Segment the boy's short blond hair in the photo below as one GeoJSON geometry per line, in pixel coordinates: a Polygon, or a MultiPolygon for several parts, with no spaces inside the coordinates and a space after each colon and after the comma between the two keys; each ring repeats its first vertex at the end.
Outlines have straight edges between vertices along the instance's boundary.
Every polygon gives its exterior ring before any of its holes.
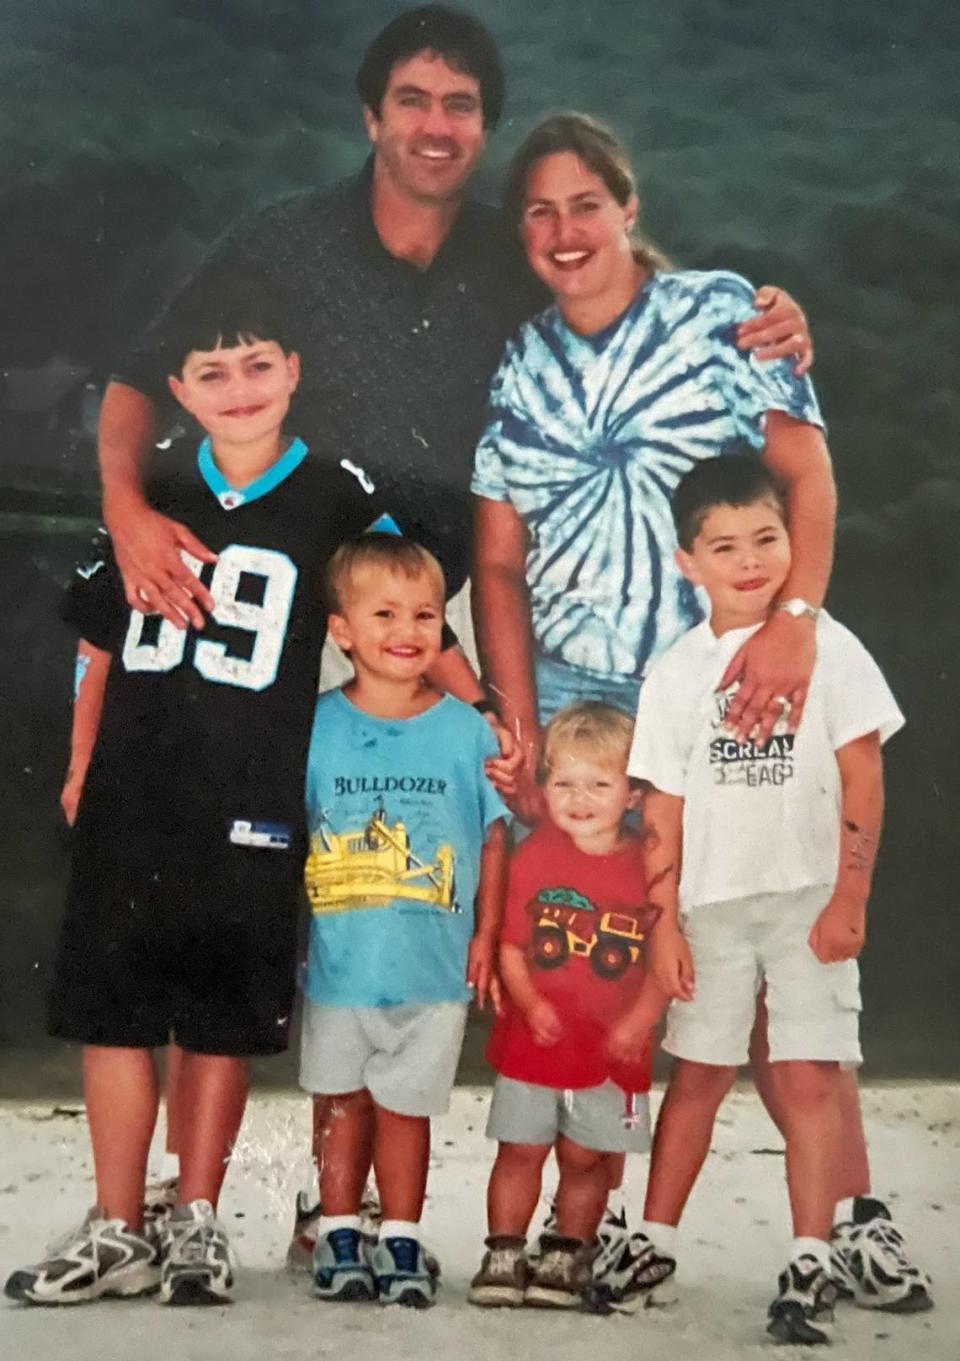
{"type": "Polygon", "coordinates": [[[599,701],[583,700],[566,707],[552,717],[545,730],[541,766],[541,778],[545,778],[555,766],[561,750],[577,747],[583,749],[593,758],[607,761],[626,771],[635,726],[633,720],[621,710],[599,701]]]}
{"type": "Polygon", "coordinates": [[[384,532],[369,532],[342,544],[331,557],[325,572],[325,592],[328,608],[333,613],[342,613],[350,592],[351,584],[363,573],[385,573],[400,574],[412,579],[423,575],[429,579],[441,609],[445,598],[445,582],[441,565],[431,552],[415,541],[396,534],[384,532]]]}

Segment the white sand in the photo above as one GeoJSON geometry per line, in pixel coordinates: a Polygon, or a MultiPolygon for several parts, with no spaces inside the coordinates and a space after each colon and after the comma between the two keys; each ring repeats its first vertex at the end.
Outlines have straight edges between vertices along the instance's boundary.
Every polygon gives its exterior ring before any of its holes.
{"type": "MultiPolygon", "coordinates": [[[[236,1303],[226,1309],[162,1310],[151,1299],[55,1310],[0,1304],[0,1357],[35,1360],[102,1357],[103,1361],[243,1361],[257,1357],[402,1361],[441,1356],[454,1359],[587,1357],[591,1360],[721,1361],[745,1355],[805,1355],[797,1349],[778,1349],[765,1340],[764,1315],[790,1237],[780,1142],[750,1090],[736,1091],[721,1113],[710,1162],[684,1222],[679,1304],[630,1318],[474,1310],[464,1300],[467,1283],[478,1262],[484,1230],[484,1188],[492,1152],[482,1133],[488,1093],[467,1087],[456,1092],[451,1113],[436,1124],[427,1221],[430,1241],[444,1264],[444,1283],[438,1305],[427,1313],[354,1305],[326,1306],[312,1299],[308,1279],[291,1277],[280,1268],[290,1227],[290,1199],[304,1168],[309,1116],[305,1100],[294,1096],[258,1097],[250,1104],[240,1166],[232,1169],[220,1208],[242,1261],[236,1303]]],[[[956,1361],[960,1354],[960,1292],[957,1288],[960,1086],[930,1085],[872,1087],[864,1093],[877,1193],[890,1201],[915,1256],[934,1273],[938,1308],[932,1313],[905,1318],[840,1307],[833,1355],[853,1360],[956,1361]]],[[[83,1117],[51,1116],[51,1106],[0,1105],[0,1273],[37,1259],[48,1241],[80,1218],[92,1198],[91,1166],[83,1117]]],[[[639,1219],[645,1168],[638,1158],[628,1176],[628,1204],[639,1219]]]]}

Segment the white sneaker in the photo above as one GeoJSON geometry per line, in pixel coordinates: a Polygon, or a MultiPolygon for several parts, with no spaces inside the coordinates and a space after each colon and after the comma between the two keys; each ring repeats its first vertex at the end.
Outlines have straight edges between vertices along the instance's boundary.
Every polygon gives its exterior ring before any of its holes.
{"type": "Polygon", "coordinates": [[[841,1298],[850,1298],[859,1307],[894,1312],[919,1312],[933,1307],[930,1277],[913,1264],[906,1255],[903,1237],[893,1222],[888,1209],[882,1202],[871,1197],[857,1197],[854,1201],[854,1219],[836,1226],[831,1235],[831,1270],[841,1298]]]}
{"type": "Polygon", "coordinates": [[[676,1268],[676,1258],[658,1251],[646,1234],[638,1231],[628,1235],[624,1223],[619,1232],[604,1232],[604,1224],[598,1236],[600,1244],[593,1262],[592,1280],[584,1294],[585,1306],[593,1312],[608,1313],[613,1311],[631,1313],[639,1308],[673,1304],[677,1298],[674,1276],[676,1268]]]}
{"type": "Polygon", "coordinates": [[[162,1303],[177,1306],[219,1304],[230,1302],[234,1283],[233,1257],[226,1232],[208,1201],[201,1199],[175,1206],[161,1229],[161,1253],[160,1298],[162,1303]]]}
{"type": "Polygon", "coordinates": [[[120,1219],[105,1219],[99,1208],[90,1211],[80,1227],[60,1240],[42,1263],[13,1272],[5,1284],[5,1294],[12,1300],[35,1304],[78,1304],[109,1296],[131,1297],[156,1290],[160,1279],[160,1267],[156,1239],[152,1234],[134,1232],[120,1219]]]}

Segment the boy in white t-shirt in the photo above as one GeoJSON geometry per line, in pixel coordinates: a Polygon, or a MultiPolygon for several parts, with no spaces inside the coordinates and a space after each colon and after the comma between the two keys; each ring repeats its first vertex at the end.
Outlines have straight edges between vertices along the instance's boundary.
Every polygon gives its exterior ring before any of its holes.
{"type": "Polygon", "coordinates": [[[840,1066],[860,1063],[858,955],[865,940],[865,911],[884,807],[880,746],[904,721],[879,669],[855,637],[821,609],[816,624],[817,658],[801,725],[794,735],[780,719],[767,743],[740,742],[723,727],[732,693],[714,688],[735,652],[772,611],[790,568],[791,554],[781,495],[764,466],[743,456],[702,463],[680,483],[674,501],[681,569],[710,599],[711,617],[679,640],[654,667],[641,692],[629,773],[650,785],[644,804],[646,867],[651,897],[663,910],[651,940],[651,964],[672,1001],[664,1047],[677,1058],[656,1136],[644,1228],[665,1252],[707,1152],[716,1111],[747,1057],[758,989],[766,987],[772,1079],[785,1124],[786,1168],[794,1230],[792,1253],[769,1310],[768,1331],[782,1342],[822,1343],[829,1337],[814,1321],[829,1316],[836,1293],[830,1272],[830,1241],[841,1136],[840,1066]]]}

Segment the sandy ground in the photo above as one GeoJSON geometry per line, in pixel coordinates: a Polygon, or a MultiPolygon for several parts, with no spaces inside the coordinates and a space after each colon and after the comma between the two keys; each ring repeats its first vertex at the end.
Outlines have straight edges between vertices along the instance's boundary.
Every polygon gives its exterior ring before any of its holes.
{"type": "MultiPolygon", "coordinates": [[[[471,1310],[463,1298],[482,1246],[485,1181],[492,1151],[482,1133],[488,1093],[460,1087],[448,1116],[437,1122],[426,1225],[445,1272],[439,1304],[427,1314],[359,1305],[325,1306],[311,1298],[309,1283],[280,1269],[290,1225],[291,1196],[306,1174],[307,1104],[300,1096],[255,1097],[220,1207],[241,1261],[236,1304],[223,1309],[163,1311],[151,1299],[48,1311],[0,1304],[0,1357],[155,1361],[172,1356],[190,1361],[246,1361],[255,1357],[391,1359],[524,1357],[524,1361],[589,1354],[591,1361],[653,1356],[659,1361],[723,1361],[735,1357],[782,1354],[764,1339],[764,1312],[789,1239],[781,1144],[750,1090],[736,1091],[720,1114],[712,1158],[684,1223],[679,1304],[626,1319],[471,1310]]],[[[838,1310],[833,1354],[855,1361],[878,1358],[955,1361],[960,1354],[960,1292],[957,1287],[960,1156],[960,1087],[930,1084],[871,1087],[864,1095],[878,1194],[889,1198],[915,1256],[934,1273],[938,1308],[929,1314],[905,1318],[859,1311],[848,1305],[838,1310]]],[[[93,1197],[85,1124],[77,1108],[8,1104],[0,1107],[0,1273],[35,1259],[49,1240],[80,1217],[93,1197]]],[[[645,1168],[637,1158],[628,1177],[628,1205],[639,1219],[645,1168]]]]}

